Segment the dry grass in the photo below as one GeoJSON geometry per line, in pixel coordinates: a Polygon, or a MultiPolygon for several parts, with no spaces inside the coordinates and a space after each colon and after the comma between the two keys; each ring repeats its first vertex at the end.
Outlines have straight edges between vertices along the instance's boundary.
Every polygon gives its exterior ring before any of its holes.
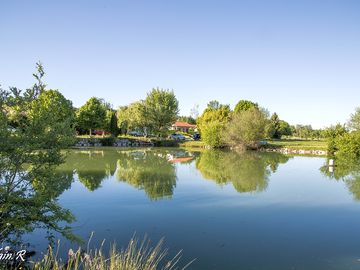
{"type": "Polygon", "coordinates": [[[141,241],[134,237],[133,237],[125,249],[117,250],[116,245],[111,246],[109,254],[106,256],[102,251],[104,241],[100,248],[95,250],[87,250],[86,252],[79,248],[77,251],[69,250],[67,261],[62,261],[58,256],[58,250],[55,251],[51,248],[49,248],[47,254],[45,254],[42,260],[33,263],[31,268],[37,270],[76,270],[80,269],[87,270],[155,270],[160,269],[165,270],[186,269],[192,262],[182,267],[179,266],[179,262],[181,258],[181,251],[176,254],[172,259],[166,261],[167,249],[163,249],[163,240],[160,240],[158,244],[154,247],[150,247],[150,242],[146,237],[141,241]]]}

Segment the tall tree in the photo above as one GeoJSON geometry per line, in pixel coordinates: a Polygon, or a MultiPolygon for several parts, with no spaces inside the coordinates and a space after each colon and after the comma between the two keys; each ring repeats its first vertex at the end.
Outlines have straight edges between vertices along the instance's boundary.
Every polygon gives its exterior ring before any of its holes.
{"type": "Polygon", "coordinates": [[[277,114],[275,113],[273,113],[268,123],[267,130],[268,136],[270,136],[271,138],[280,139],[281,137],[280,127],[281,128],[280,120],[277,114]]]}
{"type": "MultiPolygon", "coordinates": [[[[0,232],[1,230],[0,241],[4,241],[3,237],[8,238],[8,234],[16,234],[33,230],[37,227],[41,227],[45,229],[58,231],[65,234],[69,233],[68,227],[57,224],[60,221],[71,222],[74,218],[71,213],[63,209],[57,204],[55,193],[48,191],[54,186],[63,181],[55,175],[55,167],[63,162],[62,149],[67,147],[74,141],[73,112],[71,102],[65,99],[60,92],[53,90],[46,90],[42,80],[44,73],[42,66],[38,63],[37,67],[38,71],[34,76],[38,82],[31,88],[22,91],[16,88],[12,88],[8,91],[0,89],[0,232]],[[4,229],[3,225],[9,222],[10,226],[4,229]]],[[[70,182],[66,180],[65,185],[70,182]]]]}
{"type": "Polygon", "coordinates": [[[77,112],[77,123],[78,127],[83,128],[81,129],[89,130],[89,134],[91,135],[93,129],[101,129],[105,128],[107,107],[102,100],[95,97],[91,97],[82,107],[81,106],[77,112]]]}
{"type": "Polygon", "coordinates": [[[216,100],[214,100],[210,101],[207,105],[207,110],[216,110],[220,108],[221,106],[220,102],[216,100]]]}
{"type": "Polygon", "coordinates": [[[106,112],[106,123],[105,130],[111,134],[116,137],[119,133],[118,123],[117,114],[113,109],[108,109],[106,112]]]}
{"type": "Polygon", "coordinates": [[[122,133],[125,134],[131,130],[140,130],[146,134],[150,129],[151,125],[146,113],[146,109],[144,101],[139,101],[129,104],[131,105],[120,107],[117,112],[118,126],[122,133]]]}
{"type": "Polygon", "coordinates": [[[145,102],[146,117],[152,130],[156,133],[160,133],[165,131],[176,121],[179,110],[178,107],[178,101],[175,96],[174,92],[169,90],[154,88],[147,95],[145,102]]]}
{"type": "Polygon", "coordinates": [[[236,105],[234,109],[234,112],[237,113],[242,111],[246,111],[252,108],[257,108],[258,110],[258,104],[248,100],[240,100],[236,105]]]}

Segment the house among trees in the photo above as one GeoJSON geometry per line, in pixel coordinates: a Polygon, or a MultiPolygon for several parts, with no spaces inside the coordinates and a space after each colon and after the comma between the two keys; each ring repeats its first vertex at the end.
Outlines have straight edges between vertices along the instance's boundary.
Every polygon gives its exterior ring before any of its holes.
{"type": "Polygon", "coordinates": [[[176,121],[172,126],[172,128],[170,129],[177,131],[188,133],[189,133],[190,129],[193,129],[191,130],[196,131],[197,127],[196,125],[187,123],[188,122],[176,121]]]}

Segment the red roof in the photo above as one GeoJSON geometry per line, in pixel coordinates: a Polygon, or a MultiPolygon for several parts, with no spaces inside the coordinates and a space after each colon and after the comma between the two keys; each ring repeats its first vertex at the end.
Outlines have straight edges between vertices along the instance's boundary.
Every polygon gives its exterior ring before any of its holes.
{"type": "Polygon", "coordinates": [[[194,157],[178,157],[180,158],[176,158],[169,161],[171,163],[181,163],[190,161],[194,159],[194,157]]]}
{"type": "Polygon", "coordinates": [[[186,122],[177,121],[171,126],[175,127],[179,127],[192,128],[196,128],[196,125],[190,124],[186,122]]]}

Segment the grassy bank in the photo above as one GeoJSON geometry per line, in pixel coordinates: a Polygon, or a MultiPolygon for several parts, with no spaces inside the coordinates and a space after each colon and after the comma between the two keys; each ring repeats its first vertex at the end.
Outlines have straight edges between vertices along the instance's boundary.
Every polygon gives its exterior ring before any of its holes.
{"type": "Polygon", "coordinates": [[[183,141],[179,143],[179,146],[185,148],[205,148],[206,144],[204,142],[200,141],[183,141]]]}
{"type": "Polygon", "coordinates": [[[291,139],[284,139],[280,140],[268,140],[268,145],[265,147],[270,148],[285,148],[297,150],[322,150],[326,151],[327,149],[327,141],[323,140],[311,140],[291,139]]]}

